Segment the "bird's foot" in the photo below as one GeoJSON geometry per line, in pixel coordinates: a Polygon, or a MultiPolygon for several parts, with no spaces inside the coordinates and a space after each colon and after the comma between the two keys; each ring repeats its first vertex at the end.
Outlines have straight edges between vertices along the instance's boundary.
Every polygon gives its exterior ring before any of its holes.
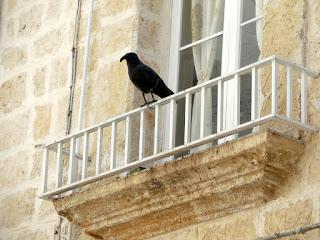
{"type": "Polygon", "coordinates": [[[147,105],[148,107],[148,105],[153,103],[157,101],[158,100],[153,100],[149,102],[146,102],[140,106],[143,107],[147,105]]]}

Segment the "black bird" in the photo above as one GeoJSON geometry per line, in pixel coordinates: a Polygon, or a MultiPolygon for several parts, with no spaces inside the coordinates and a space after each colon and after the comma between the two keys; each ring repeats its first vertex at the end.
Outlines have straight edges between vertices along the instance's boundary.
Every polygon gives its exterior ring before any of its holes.
{"type": "Polygon", "coordinates": [[[145,102],[142,106],[156,101],[154,98],[153,94],[155,94],[162,98],[164,98],[170,95],[174,94],[165,84],[164,82],[155,71],[148,66],[141,62],[136,53],[130,52],[121,57],[120,62],[124,60],[128,61],[127,62],[128,70],[129,77],[132,82],[142,93],[145,102]],[[151,93],[153,101],[147,102],[144,94],[151,93]]]}

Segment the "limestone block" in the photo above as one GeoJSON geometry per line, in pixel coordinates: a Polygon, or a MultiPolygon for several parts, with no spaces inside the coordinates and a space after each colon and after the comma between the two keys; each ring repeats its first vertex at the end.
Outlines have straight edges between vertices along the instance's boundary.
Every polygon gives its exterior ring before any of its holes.
{"type": "Polygon", "coordinates": [[[51,202],[47,201],[40,200],[41,202],[39,209],[38,217],[38,221],[40,222],[44,222],[46,219],[50,218],[54,217],[53,218],[57,216],[56,212],[54,210],[53,204],[51,202]]]}
{"type": "Polygon", "coordinates": [[[255,239],[256,235],[256,227],[254,221],[254,216],[250,211],[246,211],[245,213],[239,214],[235,217],[225,218],[218,221],[211,221],[200,223],[198,227],[198,240],[236,240],[251,239],[255,239]]]}
{"type": "Polygon", "coordinates": [[[31,158],[27,152],[23,151],[24,152],[19,152],[9,157],[1,157],[0,165],[0,169],[4,169],[7,171],[3,174],[0,174],[0,184],[1,188],[8,188],[18,184],[26,180],[27,180],[27,170],[28,162],[29,164],[31,158]]]}
{"type": "Polygon", "coordinates": [[[131,46],[133,40],[132,37],[133,30],[133,26],[135,22],[135,17],[128,17],[114,24],[104,26],[101,30],[100,28],[101,35],[93,36],[92,51],[92,55],[91,59],[95,59],[95,58],[112,54],[123,49],[131,46]]]}
{"type": "Polygon", "coordinates": [[[18,37],[21,37],[30,36],[37,32],[40,29],[43,12],[43,5],[35,5],[31,8],[30,8],[26,11],[22,12],[18,18],[19,19],[18,32],[18,37]]]}
{"type": "Polygon", "coordinates": [[[16,227],[20,224],[24,222],[29,222],[32,217],[34,210],[34,200],[36,196],[36,192],[34,188],[27,188],[27,189],[8,195],[1,197],[0,203],[0,207],[1,211],[0,218],[1,225],[7,228],[11,228],[16,227]]]}
{"type": "Polygon", "coordinates": [[[12,116],[13,117],[7,119],[0,122],[0,132],[2,137],[0,139],[0,151],[1,151],[14,147],[16,147],[21,144],[25,142],[27,138],[28,127],[29,121],[29,112],[25,112],[23,113],[18,115],[12,116]]]}
{"type": "Polygon", "coordinates": [[[0,114],[6,113],[10,112],[21,105],[25,98],[26,77],[27,77],[26,73],[22,73],[4,82],[0,87],[0,114]]]}
{"type": "Polygon", "coordinates": [[[32,50],[33,55],[38,58],[50,55],[55,54],[59,51],[60,51],[64,50],[63,45],[64,47],[64,39],[66,32],[66,27],[63,25],[46,33],[39,38],[34,43],[32,50]]]}
{"type": "Polygon", "coordinates": [[[14,37],[16,33],[15,26],[15,22],[14,18],[10,18],[7,22],[5,28],[6,30],[5,31],[8,37],[9,36],[11,38],[13,38],[14,37]]]}
{"type": "MultiPolygon", "coordinates": [[[[58,137],[63,137],[65,133],[67,124],[67,114],[68,108],[69,96],[62,96],[58,101],[56,104],[55,108],[57,114],[55,114],[54,119],[54,125],[53,134],[58,137]]],[[[74,115],[72,116],[78,116],[73,112],[74,115]]],[[[73,106],[74,108],[76,107],[74,106],[73,106]]]]}
{"type": "Polygon", "coordinates": [[[69,68],[70,70],[69,57],[64,57],[62,58],[60,57],[52,61],[51,68],[51,72],[49,86],[49,91],[51,91],[55,89],[65,87],[70,77],[69,68]]]}
{"type": "Polygon", "coordinates": [[[198,240],[198,230],[196,225],[189,227],[166,234],[149,239],[151,240],[198,240]]]}
{"type": "Polygon", "coordinates": [[[20,65],[22,65],[26,63],[27,59],[27,53],[25,48],[21,47],[11,47],[3,50],[1,54],[1,63],[4,67],[5,69],[10,70],[20,65]]]}
{"type": "Polygon", "coordinates": [[[300,53],[302,46],[302,41],[300,38],[300,32],[303,26],[303,1],[282,0],[282,1],[269,1],[264,9],[263,33],[262,34],[263,37],[261,53],[263,58],[267,57],[271,55],[276,55],[291,59],[300,62],[300,53]]]}
{"type": "Polygon", "coordinates": [[[21,240],[25,239],[39,240],[53,240],[53,232],[47,233],[46,229],[31,229],[27,228],[29,229],[23,229],[23,231],[20,231],[16,234],[11,234],[11,236],[6,236],[9,238],[5,238],[2,240],[21,240]]]}
{"type": "Polygon", "coordinates": [[[15,9],[17,5],[17,0],[7,0],[5,1],[6,5],[6,12],[8,13],[12,13],[15,9]]]}
{"type": "Polygon", "coordinates": [[[41,176],[42,167],[43,153],[42,151],[38,150],[39,151],[35,151],[35,153],[33,155],[33,160],[32,167],[29,178],[32,179],[37,178],[41,176]]]}
{"type": "Polygon", "coordinates": [[[51,123],[51,105],[44,105],[42,106],[36,106],[35,109],[36,113],[36,117],[33,124],[33,136],[35,140],[43,139],[43,138],[49,134],[51,123]]]}
{"type": "Polygon", "coordinates": [[[142,8],[146,10],[155,14],[159,14],[160,11],[163,3],[163,1],[159,0],[140,0],[140,4],[142,8]]]}
{"type": "Polygon", "coordinates": [[[97,123],[122,113],[129,109],[130,109],[131,99],[127,94],[128,88],[133,86],[128,78],[127,71],[127,66],[123,63],[119,63],[119,61],[111,63],[107,65],[102,65],[99,69],[98,75],[95,81],[89,81],[87,87],[87,97],[85,105],[85,112],[92,115],[94,122],[90,124],[97,123]],[[122,104],[119,104],[119,97],[121,98],[122,104]]]}
{"type": "Polygon", "coordinates": [[[140,16],[139,21],[139,29],[138,42],[138,46],[143,49],[151,51],[154,53],[158,53],[160,44],[159,39],[160,23],[155,20],[150,20],[140,16]]]}
{"type": "MultiPolygon", "coordinates": [[[[313,208],[312,199],[303,199],[290,204],[287,206],[277,206],[273,208],[265,213],[265,218],[264,227],[266,235],[270,235],[274,233],[283,231],[298,227],[305,225],[314,223],[313,214],[313,208]]],[[[287,239],[298,240],[317,239],[318,230],[314,231],[311,231],[303,235],[297,235],[287,239]]]]}
{"type": "Polygon", "coordinates": [[[134,1],[132,0],[120,0],[116,1],[112,0],[99,0],[95,2],[95,6],[94,14],[95,14],[99,17],[115,16],[116,15],[129,9],[133,7],[134,3],[134,1]]]}
{"type": "Polygon", "coordinates": [[[47,75],[47,67],[45,66],[46,67],[37,68],[34,73],[33,76],[32,81],[34,86],[33,87],[33,91],[34,95],[38,97],[38,96],[42,96],[45,92],[45,86],[47,75]]]}
{"type": "MultiPolygon", "coordinates": [[[[46,21],[49,22],[51,21],[54,22],[58,21],[59,19],[62,15],[64,10],[63,7],[63,2],[60,0],[49,0],[48,3],[45,16],[46,21]]],[[[69,1],[72,2],[74,1],[69,1]]],[[[72,9],[74,9],[73,7],[72,9]]]]}

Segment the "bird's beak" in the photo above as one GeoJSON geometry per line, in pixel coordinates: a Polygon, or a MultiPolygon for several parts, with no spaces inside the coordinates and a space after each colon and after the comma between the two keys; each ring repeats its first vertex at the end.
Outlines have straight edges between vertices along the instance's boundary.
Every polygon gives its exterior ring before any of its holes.
{"type": "Polygon", "coordinates": [[[126,55],[125,55],[121,57],[120,62],[122,62],[125,58],[126,60],[126,55]]]}

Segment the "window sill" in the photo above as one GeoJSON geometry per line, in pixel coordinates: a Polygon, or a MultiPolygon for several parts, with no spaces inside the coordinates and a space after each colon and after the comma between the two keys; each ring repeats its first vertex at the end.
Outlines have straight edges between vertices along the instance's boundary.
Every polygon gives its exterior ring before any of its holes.
{"type": "Polygon", "coordinates": [[[124,178],[103,179],[88,185],[80,191],[53,201],[59,214],[84,228],[86,233],[99,239],[139,239],[146,238],[211,219],[224,216],[261,205],[274,198],[276,190],[282,185],[303,152],[304,147],[302,143],[269,130],[263,131],[211,148],[203,152],[195,154],[179,160],[160,165],[150,169],[139,172],[124,178]]]}

